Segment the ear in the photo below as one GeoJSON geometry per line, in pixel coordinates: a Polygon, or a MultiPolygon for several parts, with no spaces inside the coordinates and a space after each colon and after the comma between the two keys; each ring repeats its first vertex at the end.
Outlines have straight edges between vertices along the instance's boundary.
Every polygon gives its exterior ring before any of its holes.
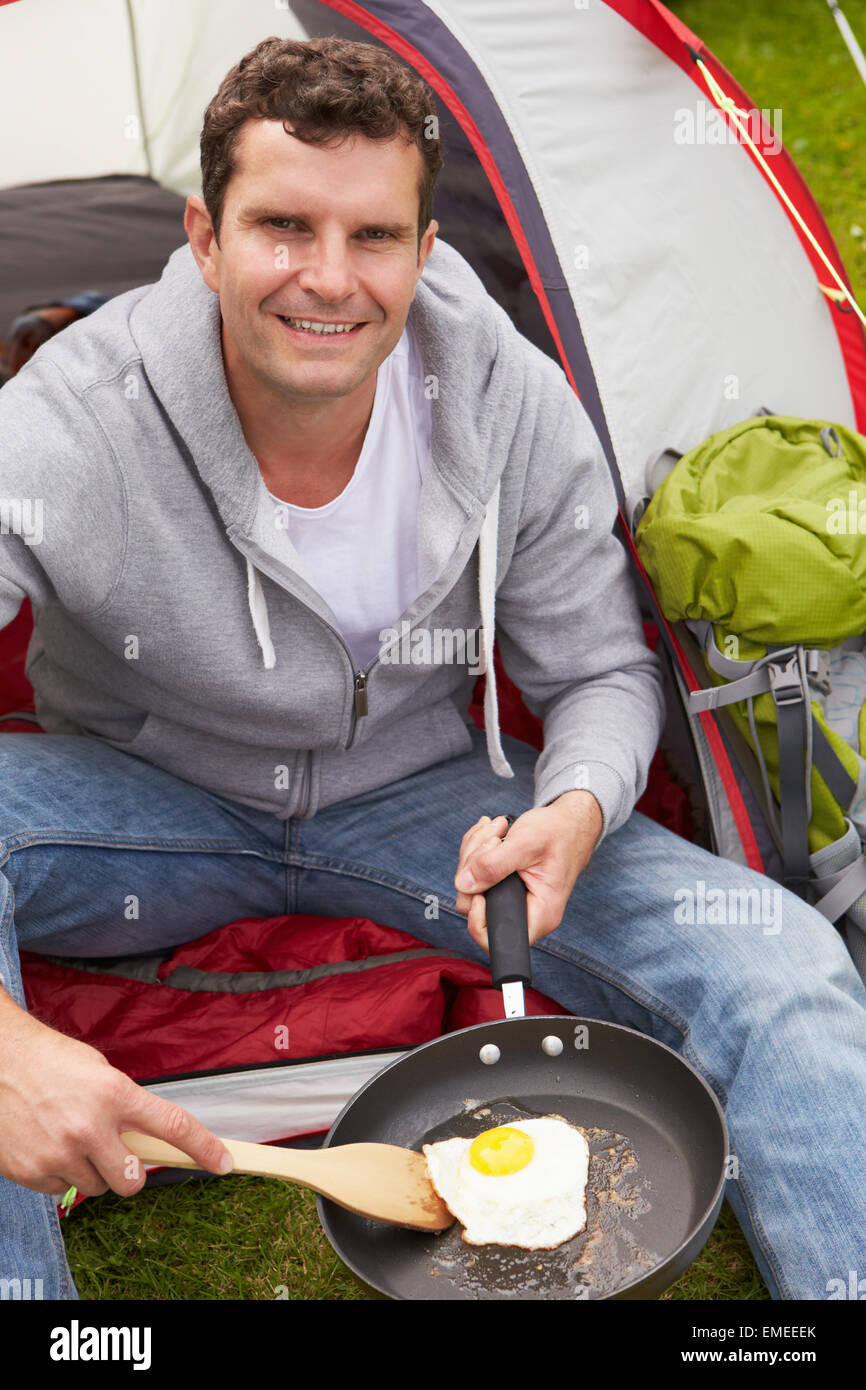
{"type": "Polygon", "coordinates": [[[187,200],[184,218],[184,225],[192,251],[205,282],[212,291],[219,293],[219,251],[210,216],[203,199],[198,195],[190,195],[187,200]]]}
{"type": "Polygon", "coordinates": [[[420,244],[419,251],[418,266],[416,280],[421,276],[427,259],[433,247],[435,241],[435,237],[439,229],[439,224],[434,218],[428,225],[420,244]]]}

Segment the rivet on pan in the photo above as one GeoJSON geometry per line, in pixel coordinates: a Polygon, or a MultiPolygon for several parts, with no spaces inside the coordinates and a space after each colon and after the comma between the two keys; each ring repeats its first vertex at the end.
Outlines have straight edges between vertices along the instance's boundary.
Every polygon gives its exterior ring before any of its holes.
{"type": "Polygon", "coordinates": [[[564,1046],[561,1038],[555,1035],[547,1035],[542,1042],[542,1049],[547,1056],[555,1057],[561,1054],[564,1046]]]}
{"type": "Polygon", "coordinates": [[[501,1054],[499,1047],[494,1044],[487,1044],[480,1049],[479,1056],[482,1063],[486,1065],[491,1065],[496,1063],[500,1060],[501,1054]]]}

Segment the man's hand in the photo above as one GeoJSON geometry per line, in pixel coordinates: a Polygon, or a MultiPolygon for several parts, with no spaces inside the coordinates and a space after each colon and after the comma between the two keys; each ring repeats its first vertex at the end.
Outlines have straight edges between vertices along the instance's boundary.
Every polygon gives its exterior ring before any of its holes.
{"type": "Polygon", "coordinates": [[[458,911],[468,915],[468,931],[477,944],[489,952],[483,892],[516,870],[527,886],[527,912],[530,944],[551,932],[560,924],[574,884],[588,862],[602,832],[603,822],[600,805],[589,791],[575,790],[562,795],[548,806],[530,809],[516,819],[509,830],[505,815],[492,819],[484,815],[462,838],[456,882],[458,911]]]}
{"type": "Polygon", "coordinates": [[[40,1192],[62,1195],[72,1184],[88,1196],[104,1193],[108,1188],[125,1197],[137,1192],[145,1182],[144,1168],[119,1139],[122,1131],[136,1129],[170,1142],[212,1173],[231,1169],[231,1157],[217,1138],[182,1108],[148,1092],[115,1068],[95,1049],[37,1022],[4,995],[2,1001],[2,1045],[0,1049],[0,1174],[21,1185],[40,1192]]]}

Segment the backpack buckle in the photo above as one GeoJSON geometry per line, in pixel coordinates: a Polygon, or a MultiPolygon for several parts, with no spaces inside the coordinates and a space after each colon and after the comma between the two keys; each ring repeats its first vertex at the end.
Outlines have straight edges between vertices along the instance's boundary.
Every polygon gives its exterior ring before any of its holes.
{"type": "Polygon", "coordinates": [[[795,653],[783,664],[770,662],[767,667],[769,680],[770,691],[777,706],[789,705],[803,702],[804,695],[797,653],[795,653]]]}

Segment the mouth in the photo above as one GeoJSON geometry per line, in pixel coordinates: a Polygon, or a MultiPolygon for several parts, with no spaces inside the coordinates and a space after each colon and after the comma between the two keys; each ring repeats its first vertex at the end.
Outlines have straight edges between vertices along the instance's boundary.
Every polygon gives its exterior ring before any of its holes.
{"type": "Polygon", "coordinates": [[[292,318],[276,315],[287,331],[298,341],[333,344],[358,335],[365,326],[365,322],[337,321],[330,322],[292,318]]]}

